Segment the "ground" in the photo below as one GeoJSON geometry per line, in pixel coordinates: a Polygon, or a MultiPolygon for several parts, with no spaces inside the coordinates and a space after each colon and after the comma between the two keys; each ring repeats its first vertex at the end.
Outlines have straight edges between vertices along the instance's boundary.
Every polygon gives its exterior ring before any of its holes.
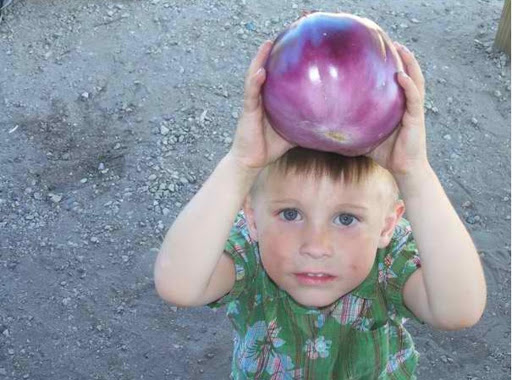
{"type": "Polygon", "coordinates": [[[407,324],[420,354],[419,379],[509,379],[510,371],[510,58],[491,49],[504,1],[363,1],[161,0],[104,2],[97,0],[79,1],[17,0],[6,10],[0,29],[0,379],[227,379],[229,372],[233,334],[223,310],[214,312],[206,308],[183,309],[167,304],[155,294],[152,266],[167,228],[229,148],[240,111],[244,73],[260,42],[271,39],[305,10],[345,11],[374,19],[394,39],[407,45],[419,59],[427,82],[426,116],[430,160],[456,209],[472,235],[484,264],[488,288],[488,304],[483,318],[475,327],[457,332],[436,331],[411,321],[407,324]]]}

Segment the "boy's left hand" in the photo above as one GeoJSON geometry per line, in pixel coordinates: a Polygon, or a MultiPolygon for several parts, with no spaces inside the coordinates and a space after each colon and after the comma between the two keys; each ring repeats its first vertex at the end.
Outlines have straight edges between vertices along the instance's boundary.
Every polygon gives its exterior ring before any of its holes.
{"type": "Polygon", "coordinates": [[[424,168],[428,165],[428,160],[426,150],[426,140],[424,110],[424,104],[425,84],[423,75],[420,66],[413,53],[408,50],[405,46],[395,42],[395,46],[404,65],[405,75],[398,73],[397,78],[398,82],[403,89],[405,94],[405,98],[406,108],[400,124],[396,130],[383,142],[367,155],[372,158],[380,165],[389,170],[395,177],[406,176],[424,168]]]}

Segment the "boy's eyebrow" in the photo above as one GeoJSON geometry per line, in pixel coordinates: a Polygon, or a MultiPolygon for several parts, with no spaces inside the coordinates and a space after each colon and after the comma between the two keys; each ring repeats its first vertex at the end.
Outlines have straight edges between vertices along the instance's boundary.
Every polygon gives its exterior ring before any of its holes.
{"type": "MultiPolygon", "coordinates": [[[[369,210],[369,208],[365,206],[356,204],[348,203],[341,203],[335,205],[334,208],[341,208],[346,207],[355,209],[359,209],[363,211],[365,211],[369,210]]],[[[272,204],[293,203],[299,203],[300,205],[300,202],[294,199],[278,199],[276,200],[271,200],[270,203],[272,204]]]]}

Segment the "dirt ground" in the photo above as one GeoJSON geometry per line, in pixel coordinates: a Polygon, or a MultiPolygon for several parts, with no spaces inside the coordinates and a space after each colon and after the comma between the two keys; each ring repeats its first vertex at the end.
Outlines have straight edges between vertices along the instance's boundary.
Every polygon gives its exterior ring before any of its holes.
{"type": "Polygon", "coordinates": [[[416,53],[424,71],[427,88],[426,110],[430,159],[458,213],[466,223],[482,256],[488,285],[488,304],[483,318],[475,327],[457,332],[436,331],[412,322],[407,323],[420,353],[419,379],[510,379],[510,62],[507,56],[491,50],[503,4],[501,0],[457,1],[370,1],[154,0],[82,1],[18,0],[6,11],[0,29],[0,379],[228,379],[232,345],[232,329],[222,310],[214,312],[206,308],[181,309],[165,303],[156,295],[152,275],[153,263],[166,230],[229,148],[241,105],[243,78],[250,59],[263,39],[271,39],[305,10],[344,11],[371,18],[416,53]]]}

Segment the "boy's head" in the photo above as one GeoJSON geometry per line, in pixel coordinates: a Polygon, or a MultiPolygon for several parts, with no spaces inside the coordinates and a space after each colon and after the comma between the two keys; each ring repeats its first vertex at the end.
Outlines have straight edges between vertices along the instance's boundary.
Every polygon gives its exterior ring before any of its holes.
{"type": "Polygon", "coordinates": [[[244,209],[252,239],[258,241],[263,265],[270,278],[298,302],[306,306],[320,307],[327,306],[362,283],[371,270],[377,250],[389,244],[396,224],[404,212],[404,205],[398,198],[398,190],[392,175],[368,157],[345,157],[334,153],[322,152],[297,147],[290,150],[278,160],[262,170],[244,204],[244,209]]]}

